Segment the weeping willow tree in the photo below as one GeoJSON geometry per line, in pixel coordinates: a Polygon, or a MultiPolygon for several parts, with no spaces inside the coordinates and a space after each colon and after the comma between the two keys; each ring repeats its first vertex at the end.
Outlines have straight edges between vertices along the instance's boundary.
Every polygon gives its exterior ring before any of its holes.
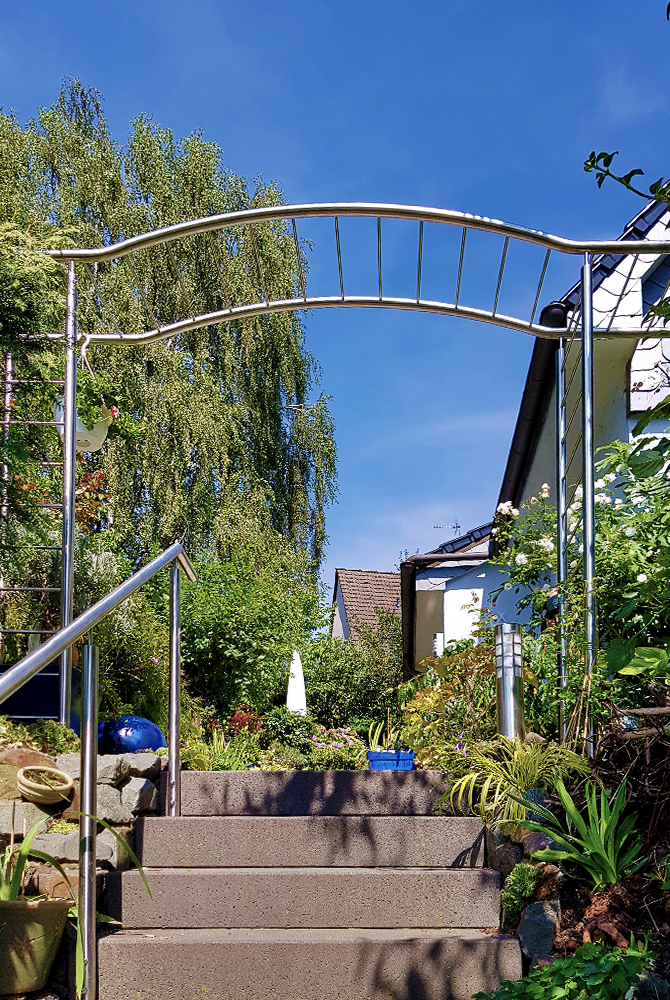
{"type": "MultiPolygon", "coordinates": [[[[192,678],[192,693],[226,709],[227,673],[252,691],[261,684],[266,702],[284,681],[286,653],[321,624],[317,572],[325,544],[325,510],[335,493],[335,447],[327,400],[318,395],[318,373],[297,314],[284,314],[216,325],[145,346],[92,345],[85,354],[94,376],[81,364],[77,375],[80,414],[103,401],[115,415],[103,450],[82,456],[77,464],[75,614],[107,592],[136,565],[179,537],[203,567],[203,593],[185,586],[184,629],[201,638],[185,649],[185,664],[192,678]],[[206,634],[198,615],[208,594],[228,610],[237,600],[239,615],[223,632],[215,622],[206,634]],[[214,662],[221,694],[196,679],[214,662]],[[234,593],[226,605],[217,590],[234,593]]],[[[45,247],[106,245],[166,225],[212,214],[282,203],[280,188],[257,179],[251,186],[224,167],[221,148],[195,133],[180,141],[145,115],[132,122],[128,142],[122,147],[109,134],[98,93],[67,80],[56,102],[24,125],[12,114],[0,114],[0,349],[13,352],[18,372],[35,386],[15,401],[13,415],[51,420],[57,389],[47,381],[62,378],[63,343],[43,338],[46,332],[64,333],[65,267],[39,254],[45,247]]],[[[187,238],[96,266],[78,264],[79,328],[81,333],[118,332],[129,335],[268,295],[295,298],[303,260],[284,224],[268,223],[187,238]]],[[[16,423],[0,449],[2,462],[9,467],[0,506],[10,511],[0,522],[0,576],[7,582],[59,585],[59,556],[34,545],[59,542],[59,515],[44,503],[60,499],[58,474],[35,461],[62,457],[54,429],[16,423]]],[[[111,714],[132,709],[164,724],[168,633],[164,581],[157,581],[100,626],[102,710],[111,714]]],[[[0,621],[14,628],[58,628],[58,601],[47,594],[2,594],[0,621]]],[[[0,648],[0,660],[11,661],[25,652],[25,640],[0,648]]]]}
{"type": "MultiPolygon", "coordinates": [[[[295,313],[221,324],[142,347],[94,346],[87,354],[99,383],[110,387],[119,410],[118,427],[99,454],[87,456],[80,472],[103,468],[109,497],[101,524],[120,536],[125,553],[134,561],[180,537],[192,552],[203,551],[225,558],[235,543],[228,514],[232,504],[266,507],[270,528],[309,555],[316,571],[325,543],[325,509],[335,494],[335,451],[332,422],[323,396],[311,403],[319,380],[316,363],[305,347],[303,326],[295,313]]],[[[46,240],[45,234],[64,233],[79,247],[107,244],[166,225],[206,215],[282,203],[280,188],[257,179],[253,186],[223,167],[221,148],[196,132],[179,142],[172,132],[143,115],[132,123],[128,143],[121,147],[109,134],[98,92],[67,80],[57,101],[23,126],[12,114],[0,116],[0,221],[46,240]]],[[[294,298],[300,275],[295,243],[283,223],[267,223],[191,237],[99,265],[78,265],[79,331],[136,333],[267,294],[294,298]]]]}

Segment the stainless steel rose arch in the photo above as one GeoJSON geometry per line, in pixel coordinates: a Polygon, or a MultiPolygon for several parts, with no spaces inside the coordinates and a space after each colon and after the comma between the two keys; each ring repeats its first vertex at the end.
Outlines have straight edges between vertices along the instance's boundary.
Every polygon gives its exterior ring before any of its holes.
{"type": "MultiPolygon", "coordinates": [[[[593,426],[593,339],[636,336],[620,313],[631,272],[608,310],[599,314],[599,326],[593,328],[592,269],[601,254],[621,258],[670,253],[670,241],[631,240],[581,241],[562,238],[496,220],[438,208],[369,203],[330,203],[264,207],[206,217],[169,226],[104,247],[50,251],[51,255],[69,262],[69,288],[66,330],[63,546],[63,625],[70,623],[72,610],[76,393],[76,345],[77,341],[76,290],[77,269],[103,262],[115,262],[138,252],[202,234],[234,231],[237,239],[249,243],[254,293],[246,302],[226,299],[224,308],[212,312],[186,315],[139,333],[101,327],[86,333],[86,342],[115,345],[135,345],[178,336],[188,330],[280,312],[327,308],[386,308],[433,313],[484,322],[539,337],[557,340],[557,448],[559,581],[566,579],[567,528],[566,524],[567,490],[566,350],[576,343],[581,349],[582,464],[584,499],[584,575],[586,588],[588,661],[590,670],[595,658],[596,625],[594,587],[593,426]],[[354,295],[347,293],[347,263],[342,252],[339,221],[344,218],[376,219],[376,251],[377,295],[354,295]],[[580,291],[563,328],[542,326],[536,320],[551,254],[578,256],[583,260],[580,291]],[[383,280],[383,220],[402,220],[416,225],[416,248],[409,263],[414,270],[416,294],[411,297],[389,296],[383,280]],[[310,296],[299,232],[301,222],[313,219],[333,219],[330,251],[337,255],[337,278],[330,294],[310,296]],[[488,308],[476,307],[463,301],[463,270],[466,257],[472,254],[468,237],[475,231],[503,239],[488,308]],[[459,245],[450,282],[451,300],[429,300],[423,294],[426,226],[456,227],[459,245]],[[498,310],[511,246],[531,243],[544,251],[536,274],[529,279],[533,305],[526,316],[508,316],[498,310]],[[271,275],[264,274],[254,234],[267,223],[283,226],[294,247],[296,280],[291,296],[271,297],[271,275]]],[[[61,718],[69,718],[69,663],[62,664],[61,718]]]]}

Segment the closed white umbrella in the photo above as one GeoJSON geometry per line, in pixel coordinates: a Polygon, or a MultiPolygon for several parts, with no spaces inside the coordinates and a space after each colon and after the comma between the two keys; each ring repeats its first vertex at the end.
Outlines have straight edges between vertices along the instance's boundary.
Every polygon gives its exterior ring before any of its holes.
{"type": "Polygon", "coordinates": [[[286,705],[288,711],[295,712],[305,717],[307,713],[305,685],[301,659],[298,652],[294,651],[291,662],[286,705]]]}

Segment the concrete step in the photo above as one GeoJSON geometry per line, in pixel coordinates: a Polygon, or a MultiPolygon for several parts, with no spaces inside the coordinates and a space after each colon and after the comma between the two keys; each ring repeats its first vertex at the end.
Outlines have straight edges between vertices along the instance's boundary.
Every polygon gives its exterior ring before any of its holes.
{"type": "Polygon", "coordinates": [[[485,869],[404,868],[292,868],[175,868],[145,869],[154,898],[149,898],[137,871],[111,873],[107,881],[106,912],[129,929],[156,927],[171,928],[396,928],[400,927],[499,928],[499,874],[485,869]]]}
{"type": "Polygon", "coordinates": [[[476,991],[497,988],[501,979],[521,979],[521,960],[518,942],[515,938],[469,930],[257,930],[165,930],[156,928],[143,931],[120,931],[101,938],[99,945],[100,1000],[233,1000],[439,1000],[469,1000],[476,991]]]}
{"type": "Polygon", "coordinates": [[[227,816],[223,817],[139,818],[136,829],[136,848],[142,864],[151,867],[191,868],[278,867],[454,867],[469,868],[482,867],[484,860],[483,828],[479,819],[466,817],[402,816],[299,816],[283,817],[261,816],[227,816]]]}
{"type": "MultiPolygon", "coordinates": [[[[267,772],[255,771],[182,772],[182,816],[238,815],[273,816],[317,815],[432,815],[443,788],[437,788],[446,776],[440,772],[422,771],[406,772],[330,771],[267,772]]],[[[165,801],[166,772],[161,773],[162,800],[165,801]]]]}

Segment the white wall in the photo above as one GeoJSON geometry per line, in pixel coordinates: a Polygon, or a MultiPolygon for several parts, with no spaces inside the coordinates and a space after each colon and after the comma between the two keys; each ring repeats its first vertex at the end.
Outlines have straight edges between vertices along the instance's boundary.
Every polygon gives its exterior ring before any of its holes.
{"type": "Polygon", "coordinates": [[[498,621],[526,623],[530,617],[530,610],[519,614],[516,604],[521,595],[512,590],[502,591],[494,607],[490,594],[506,582],[506,575],[496,567],[484,562],[479,566],[467,570],[458,577],[447,582],[444,593],[443,614],[443,628],[445,641],[470,637],[477,616],[468,612],[465,607],[473,605],[473,595],[477,597],[479,607],[490,609],[497,617],[498,621]]]}

